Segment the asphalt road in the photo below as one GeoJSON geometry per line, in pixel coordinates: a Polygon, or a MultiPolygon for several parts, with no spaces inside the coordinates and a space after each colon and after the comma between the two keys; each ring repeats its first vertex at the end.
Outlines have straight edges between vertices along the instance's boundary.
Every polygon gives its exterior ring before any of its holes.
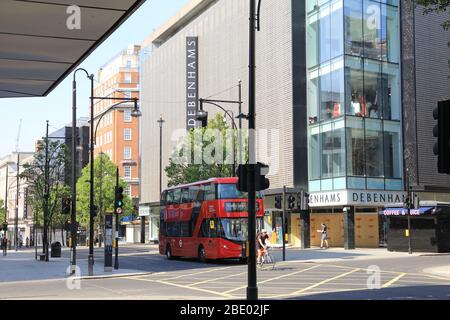
{"type": "MultiPolygon", "coordinates": [[[[77,280],[69,279],[8,282],[0,283],[0,299],[108,299],[197,300],[245,299],[247,283],[247,266],[234,261],[224,261],[217,263],[201,263],[191,259],[168,260],[157,252],[156,247],[124,247],[120,249],[120,268],[137,270],[152,273],[147,275],[77,280]]],[[[450,279],[422,273],[422,270],[429,267],[450,264],[450,256],[426,256],[422,257],[404,257],[397,259],[357,260],[324,262],[278,261],[274,269],[258,270],[258,282],[259,298],[266,299],[341,299],[362,300],[373,299],[380,300],[437,299],[450,300],[450,279]]],[[[102,249],[96,249],[96,263],[103,263],[102,249]]],[[[87,259],[87,249],[79,249],[77,259],[87,259]]]]}

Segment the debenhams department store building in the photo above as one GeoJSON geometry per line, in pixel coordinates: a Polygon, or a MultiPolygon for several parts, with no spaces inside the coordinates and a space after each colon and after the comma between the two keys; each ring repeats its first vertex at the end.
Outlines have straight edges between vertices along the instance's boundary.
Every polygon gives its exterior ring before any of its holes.
{"type": "MultiPolygon", "coordinates": [[[[306,189],[310,194],[310,208],[309,224],[302,224],[303,216],[293,210],[287,218],[289,244],[299,246],[309,238],[312,246],[320,244],[320,236],[317,232],[323,222],[328,225],[330,246],[361,247],[377,247],[386,243],[388,229],[384,213],[396,211],[403,201],[407,168],[412,186],[420,192],[423,207],[420,213],[450,200],[444,186],[450,186],[450,179],[437,173],[436,160],[432,155],[432,110],[438,100],[448,98],[447,62],[448,50],[438,16],[423,17],[421,12],[415,14],[408,5],[409,1],[389,0],[278,0],[261,2],[261,31],[257,33],[257,128],[269,130],[259,138],[258,159],[271,165],[271,187],[265,200],[266,228],[272,231],[272,241],[281,243],[281,211],[274,206],[274,195],[279,194],[284,186],[295,190],[306,189]]],[[[238,100],[238,82],[242,79],[243,111],[247,112],[248,76],[248,0],[193,0],[174,17],[145,40],[141,66],[142,100],[142,177],[141,204],[142,212],[150,212],[151,230],[150,239],[157,239],[159,188],[159,116],[163,114],[163,167],[167,164],[175,143],[170,137],[176,130],[189,128],[196,98],[238,100]]],[[[211,116],[220,109],[205,105],[211,116]]],[[[221,105],[237,114],[236,105],[221,105]]],[[[163,176],[163,189],[167,182],[163,176]]]]}

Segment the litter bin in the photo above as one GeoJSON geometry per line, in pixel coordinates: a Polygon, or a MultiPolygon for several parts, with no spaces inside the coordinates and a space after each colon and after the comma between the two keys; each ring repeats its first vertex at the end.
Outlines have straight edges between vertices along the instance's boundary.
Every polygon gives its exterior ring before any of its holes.
{"type": "Polygon", "coordinates": [[[61,243],[59,242],[55,242],[51,244],[51,257],[60,258],[61,256],[61,243]]]}

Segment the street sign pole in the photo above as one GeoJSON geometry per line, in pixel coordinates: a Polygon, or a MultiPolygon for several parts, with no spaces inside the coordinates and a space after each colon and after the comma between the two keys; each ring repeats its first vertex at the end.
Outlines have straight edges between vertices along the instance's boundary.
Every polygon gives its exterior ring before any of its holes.
{"type": "MultiPolygon", "coordinates": [[[[115,202],[115,207],[114,205],[115,211],[115,258],[114,269],[119,269],[118,253],[119,235],[119,218],[116,201],[115,202]]],[[[119,187],[119,169],[117,166],[116,173],[116,194],[119,187]]]]}
{"type": "Polygon", "coordinates": [[[105,237],[104,242],[105,240],[104,255],[104,271],[107,272],[112,272],[113,269],[112,264],[112,247],[113,241],[112,232],[113,218],[112,214],[105,214],[105,237]]]}

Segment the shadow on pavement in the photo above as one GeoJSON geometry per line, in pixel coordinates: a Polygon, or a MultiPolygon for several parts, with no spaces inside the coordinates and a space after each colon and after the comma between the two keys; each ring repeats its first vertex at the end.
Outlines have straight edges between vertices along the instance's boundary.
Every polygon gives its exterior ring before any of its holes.
{"type": "Polygon", "coordinates": [[[427,286],[405,286],[379,289],[369,290],[370,289],[364,290],[341,292],[334,292],[314,294],[305,296],[306,295],[290,298],[287,300],[419,300],[417,299],[423,300],[430,299],[428,300],[441,299],[450,300],[450,285],[429,285],[427,286]]]}

